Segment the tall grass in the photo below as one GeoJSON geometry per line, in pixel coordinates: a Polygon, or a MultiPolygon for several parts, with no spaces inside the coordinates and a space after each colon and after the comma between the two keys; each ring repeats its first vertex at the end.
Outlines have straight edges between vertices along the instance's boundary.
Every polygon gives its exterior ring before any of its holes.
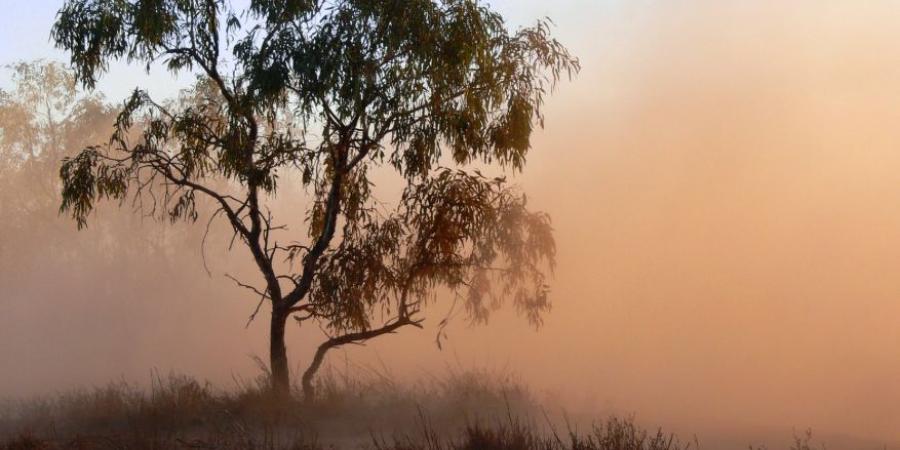
{"type": "MultiPolygon", "coordinates": [[[[322,375],[317,389],[321,396],[314,403],[291,399],[273,400],[263,378],[248,381],[238,380],[236,389],[222,390],[186,376],[156,376],[146,389],[122,381],[90,389],[80,389],[42,398],[6,401],[0,407],[0,450],[103,449],[142,449],[309,450],[369,448],[375,450],[693,450],[699,447],[696,441],[683,442],[661,430],[647,432],[630,419],[612,418],[582,430],[568,424],[556,425],[546,416],[527,387],[510,374],[481,371],[453,371],[410,385],[399,383],[396,378],[382,374],[362,378],[332,370],[322,375]]],[[[812,450],[809,434],[798,437],[792,450],[812,450]]]]}
{"type": "Polygon", "coordinates": [[[46,446],[78,446],[82,448],[170,448],[197,445],[219,448],[281,448],[314,445],[321,437],[338,445],[355,447],[368,442],[373,431],[401,434],[414,432],[419,414],[427,414],[436,430],[458,430],[482,415],[488,417],[507,411],[526,414],[538,409],[527,388],[512,377],[483,371],[463,372],[450,371],[427,382],[404,385],[385,375],[354,377],[345,372],[330,370],[324,373],[318,384],[319,397],[314,403],[294,399],[272,399],[263,376],[256,380],[236,380],[236,389],[224,390],[182,375],[154,375],[148,389],[122,381],[93,388],[79,389],[40,398],[8,400],[0,404],[0,438],[8,448],[23,448],[36,443],[46,446]]]}

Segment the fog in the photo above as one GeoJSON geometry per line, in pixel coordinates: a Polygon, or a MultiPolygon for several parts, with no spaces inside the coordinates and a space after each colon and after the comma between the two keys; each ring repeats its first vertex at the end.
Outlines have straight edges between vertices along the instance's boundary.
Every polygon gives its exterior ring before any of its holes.
{"type": "MultiPolygon", "coordinates": [[[[443,351],[434,346],[434,326],[451,304],[445,300],[434,305],[426,330],[413,329],[329,356],[331,363],[343,364],[344,359],[411,379],[459,366],[514,371],[542,395],[576,414],[635,413],[640,420],[699,435],[813,428],[822,434],[856,436],[884,444],[900,441],[900,183],[900,27],[900,6],[891,2],[754,2],[722,1],[597,3],[572,1],[560,7],[559,36],[582,59],[583,71],[573,83],[563,83],[546,105],[547,128],[535,136],[526,172],[513,178],[528,195],[533,208],[547,211],[553,218],[559,254],[552,290],[553,309],[538,331],[507,310],[494,315],[488,326],[470,327],[461,315],[452,322],[443,351]],[[582,6],[593,13],[588,17],[567,16],[582,6]]],[[[146,233],[179,233],[178,255],[102,263],[81,257],[43,267],[45,235],[0,237],[35,243],[0,258],[35,261],[23,275],[3,278],[0,305],[0,395],[32,395],[119,378],[145,380],[151,369],[188,373],[223,385],[258,372],[250,355],[266,356],[266,320],[244,326],[257,298],[226,280],[224,273],[242,273],[252,280],[243,248],[227,252],[228,237],[218,236],[206,243],[209,276],[199,255],[201,232],[139,221],[117,227],[115,235],[136,240],[146,233]]],[[[319,330],[289,330],[288,345],[295,368],[302,367],[321,337],[319,330]]],[[[96,227],[83,233],[61,216],[34,230],[88,243],[103,237],[96,227]]],[[[303,205],[301,199],[282,192],[276,202],[286,214],[303,205]]],[[[91,220],[128,215],[107,204],[91,220]]],[[[553,6],[535,12],[554,16],[553,6]]]]}

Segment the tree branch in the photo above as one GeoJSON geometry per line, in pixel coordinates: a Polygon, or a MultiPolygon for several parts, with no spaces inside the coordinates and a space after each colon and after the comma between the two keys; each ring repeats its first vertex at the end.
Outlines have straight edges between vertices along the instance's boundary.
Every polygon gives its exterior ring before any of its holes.
{"type": "Polygon", "coordinates": [[[392,322],[387,323],[379,328],[349,333],[343,335],[332,337],[327,340],[319,346],[312,361],[302,376],[302,385],[305,396],[308,401],[315,397],[315,389],[312,383],[315,374],[321,366],[328,351],[336,347],[348,344],[365,342],[370,339],[384,335],[393,333],[400,328],[406,326],[413,326],[418,328],[422,328],[422,319],[414,320],[407,316],[400,316],[392,322]]]}

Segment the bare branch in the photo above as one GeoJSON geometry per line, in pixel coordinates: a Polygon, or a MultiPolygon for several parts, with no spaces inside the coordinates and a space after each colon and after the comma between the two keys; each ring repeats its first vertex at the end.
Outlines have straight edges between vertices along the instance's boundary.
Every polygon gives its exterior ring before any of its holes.
{"type": "Polygon", "coordinates": [[[387,334],[395,333],[398,329],[407,326],[413,326],[421,329],[422,325],[423,319],[416,320],[406,317],[401,316],[379,328],[349,333],[329,338],[319,346],[314,356],[312,361],[304,373],[302,379],[303,391],[313,396],[315,391],[312,382],[313,377],[320,367],[328,351],[336,347],[348,344],[357,344],[387,334]]]}

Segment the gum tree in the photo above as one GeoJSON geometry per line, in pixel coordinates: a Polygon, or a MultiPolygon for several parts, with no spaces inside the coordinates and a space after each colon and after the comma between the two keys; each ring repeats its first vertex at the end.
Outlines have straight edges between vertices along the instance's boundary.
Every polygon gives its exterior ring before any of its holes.
{"type": "Polygon", "coordinates": [[[578,61],[550,35],[546,21],[510,32],[501,16],[476,0],[250,0],[246,10],[234,11],[224,0],[68,0],[59,12],[52,34],[57,46],[68,52],[78,80],[90,89],[112,60],[165,65],[172,73],[191,72],[198,77],[187,101],[160,102],[139,89],[126,101],[108,144],[89,147],[62,164],[63,208],[83,227],[97,198],[147,197],[152,208],[174,219],[197,219],[199,198],[208,197],[216,209],[212,215],[227,220],[237,240],[248,249],[261,276],[262,287],[240,282],[270,305],[270,378],[275,393],[289,395],[289,374],[285,338],[286,319],[317,323],[329,332],[301,379],[305,396],[313,398],[313,376],[329,350],[422,324],[425,304],[445,290],[461,300],[473,321],[482,321],[506,298],[535,325],[549,306],[545,274],[553,265],[554,245],[548,216],[527,210],[525,198],[502,179],[482,176],[474,167],[492,166],[517,172],[524,168],[533,129],[542,124],[541,102],[557,81],[578,71],[578,61]],[[305,233],[289,234],[266,205],[282,184],[294,179],[308,190],[305,233]],[[373,199],[373,172],[393,172],[405,181],[402,196],[388,206],[373,199]]]}
{"type": "Polygon", "coordinates": [[[96,247],[68,241],[64,222],[57,220],[56,210],[59,203],[60,180],[53,175],[59,171],[60,159],[82,148],[85,144],[106,136],[116,113],[98,95],[79,95],[74,77],[62,63],[37,60],[0,66],[3,76],[9,75],[10,88],[7,92],[0,88],[0,209],[4,218],[0,227],[0,263],[0,279],[20,280],[23,272],[39,270],[65,258],[74,251],[96,247]]]}

